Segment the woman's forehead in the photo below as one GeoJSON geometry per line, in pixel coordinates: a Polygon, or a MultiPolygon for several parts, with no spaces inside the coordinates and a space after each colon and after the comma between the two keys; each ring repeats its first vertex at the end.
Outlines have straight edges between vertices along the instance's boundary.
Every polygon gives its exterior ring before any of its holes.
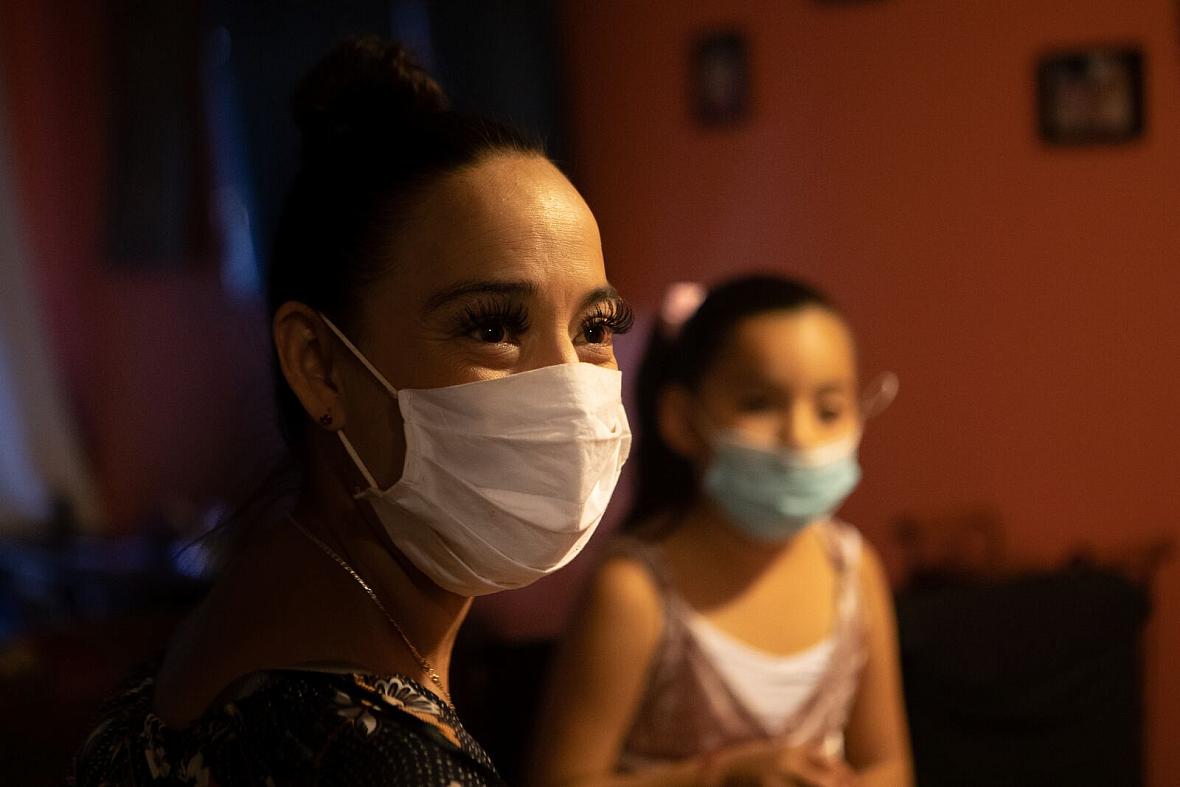
{"type": "Polygon", "coordinates": [[[479,242],[481,235],[492,234],[500,242],[513,236],[560,237],[565,233],[593,229],[597,234],[597,226],[592,214],[579,193],[557,168],[541,156],[514,154],[499,154],[444,175],[427,189],[413,211],[413,225],[427,231],[428,242],[462,241],[479,242]]]}
{"type": "Polygon", "coordinates": [[[447,176],[416,207],[393,243],[389,276],[379,289],[399,304],[423,308],[442,293],[473,283],[514,284],[523,294],[559,297],[567,289],[573,298],[582,291],[607,284],[597,224],[579,194],[557,169],[539,156],[501,156],[447,176]]]}

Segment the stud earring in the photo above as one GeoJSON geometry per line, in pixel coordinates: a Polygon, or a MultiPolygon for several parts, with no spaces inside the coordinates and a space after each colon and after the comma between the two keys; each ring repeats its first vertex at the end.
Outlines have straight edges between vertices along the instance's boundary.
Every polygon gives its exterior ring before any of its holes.
{"type": "Polygon", "coordinates": [[[319,421],[320,424],[325,427],[330,426],[333,422],[333,418],[331,414],[327,412],[320,416],[319,421]]]}

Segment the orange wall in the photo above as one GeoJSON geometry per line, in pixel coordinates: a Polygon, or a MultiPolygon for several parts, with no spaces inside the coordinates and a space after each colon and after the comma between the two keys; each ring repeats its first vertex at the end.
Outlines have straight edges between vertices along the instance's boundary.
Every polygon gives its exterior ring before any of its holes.
{"type": "MultiPolygon", "coordinates": [[[[1180,483],[1175,460],[1180,439],[1180,105],[1180,24],[1173,1],[1035,0],[1026,3],[772,0],[642,3],[600,0],[566,3],[566,32],[572,94],[573,169],[602,226],[612,278],[625,295],[650,310],[668,281],[687,278],[711,280],[755,266],[795,272],[822,283],[846,307],[861,335],[866,371],[892,368],[903,382],[895,407],[871,426],[864,449],[867,480],[844,512],[876,539],[902,510],[931,511],[984,501],[998,505],[1014,552],[1047,561],[1084,542],[1111,548],[1163,531],[1175,534],[1180,513],[1180,483]],[[1121,147],[1047,149],[1035,134],[1034,62],[1050,47],[1109,42],[1141,41],[1147,54],[1147,133],[1143,142],[1121,147]],[[705,131],[694,126],[686,109],[687,55],[694,33],[716,26],[737,26],[749,34],[755,109],[751,122],[734,131],[705,131]]],[[[1149,657],[1150,782],[1159,787],[1180,783],[1180,673],[1160,662],[1180,649],[1180,570],[1172,563],[1160,575],[1149,657]]]]}

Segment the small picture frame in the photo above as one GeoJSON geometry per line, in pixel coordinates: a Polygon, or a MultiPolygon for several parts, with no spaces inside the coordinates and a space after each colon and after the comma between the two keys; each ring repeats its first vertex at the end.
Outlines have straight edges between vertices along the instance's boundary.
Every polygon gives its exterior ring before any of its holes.
{"type": "Polygon", "coordinates": [[[741,32],[732,30],[709,32],[698,37],[694,43],[691,56],[690,93],[693,115],[702,126],[716,128],[736,125],[745,120],[750,112],[750,84],[747,39],[741,32]]]}
{"type": "Polygon", "coordinates": [[[1037,68],[1040,138],[1052,145],[1118,144],[1131,141],[1141,136],[1144,128],[1143,84],[1144,62],[1142,51],[1136,47],[1114,47],[1108,46],[1052,53],[1041,58],[1037,68]]]}

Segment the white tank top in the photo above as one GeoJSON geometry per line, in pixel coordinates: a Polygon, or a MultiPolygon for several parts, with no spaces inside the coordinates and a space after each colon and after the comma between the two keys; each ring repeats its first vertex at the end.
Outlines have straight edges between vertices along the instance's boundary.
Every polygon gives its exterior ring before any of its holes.
{"type": "Polygon", "coordinates": [[[830,636],[808,648],[787,656],[778,655],[754,647],[720,629],[703,616],[693,611],[686,620],[691,635],[710,660],[731,691],[759,721],[765,730],[773,734],[783,733],[792,718],[817,689],[828,668],[836,643],[834,637],[830,636]]]}

